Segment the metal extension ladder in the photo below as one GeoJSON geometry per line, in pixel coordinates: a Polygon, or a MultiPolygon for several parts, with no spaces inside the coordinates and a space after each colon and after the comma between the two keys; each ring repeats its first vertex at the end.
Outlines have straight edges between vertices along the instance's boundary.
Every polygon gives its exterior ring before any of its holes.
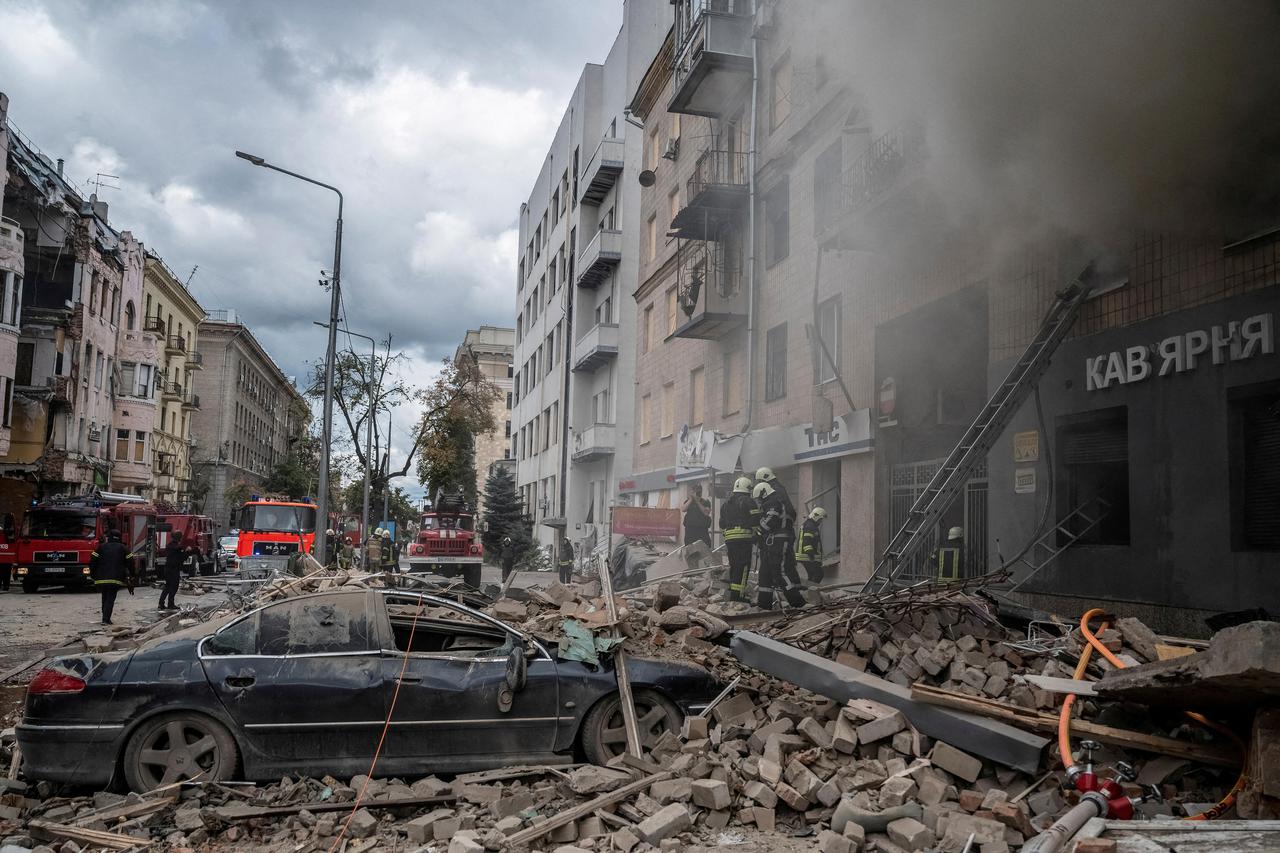
{"type": "Polygon", "coordinates": [[[1070,330],[1095,284],[1092,262],[1075,281],[1059,292],[1035,336],[908,512],[907,519],[894,535],[862,590],[877,595],[892,586],[903,566],[910,564],[942,516],[958,496],[974,468],[987,454],[1015,414],[1032,392],[1047,368],[1053,353],[1070,330]]]}
{"type": "Polygon", "coordinates": [[[1073,509],[1064,519],[1037,539],[1019,561],[1031,570],[1005,592],[1012,593],[1037,574],[1045,567],[1087,534],[1105,518],[1111,507],[1110,503],[1099,497],[1094,497],[1073,509]]]}

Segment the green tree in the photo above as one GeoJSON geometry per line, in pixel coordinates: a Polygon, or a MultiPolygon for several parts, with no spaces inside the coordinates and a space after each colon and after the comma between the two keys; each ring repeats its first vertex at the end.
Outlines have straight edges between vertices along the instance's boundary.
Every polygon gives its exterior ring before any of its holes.
{"type": "Polygon", "coordinates": [[[452,412],[440,425],[427,436],[419,459],[417,471],[420,482],[427,487],[428,494],[434,496],[440,493],[463,493],[471,507],[477,506],[476,470],[475,465],[475,433],[465,417],[452,412]]]}
{"type": "Polygon", "coordinates": [[[481,536],[486,555],[497,561],[502,549],[502,540],[508,536],[512,538],[518,558],[524,555],[532,545],[532,533],[517,491],[514,479],[503,466],[495,465],[486,480],[484,491],[484,520],[486,527],[481,536]]]}

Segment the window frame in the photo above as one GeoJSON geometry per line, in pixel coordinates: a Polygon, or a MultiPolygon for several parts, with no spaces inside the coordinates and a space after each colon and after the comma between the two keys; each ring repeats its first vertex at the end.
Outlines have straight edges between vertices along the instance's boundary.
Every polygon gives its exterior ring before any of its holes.
{"type": "Polygon", "coordinates": [[[787,397],[787,322],[784,321],[766,330],[764,384],[764,402],[773,402],[787,397]]]}
{"type": "Polygon", "coordinates": [[[815,332],[816,338],[814,342],[816,365],[815,375],[816,385],[822,385],[836,380],[841,357],[842,317],[841,295],[836,295],[819,303],[817,313],[815,332]],[[828,341],[823,331],[824,312],[831,317],[834,327],[832,339],[828,341]],[[823,342],[836,368],[832,367],[823,351],[823,342]]]}
{"type": "Polygon", "coordinates": [[[288,598],[267,603],[231,621],[200,641],[197,646],[197,658],[202,659],[264,659],[275,660],[305,658],[362,656],[380,656],[384,653],[379,647],[386,643],[386,638],[382,636],[382,625],[372,610],[370,598],[374,593],[371,589],[359,594],[344,590],[310,596],[288,598]],[[353,597],[363,594],[366,620],[369,624],[370,649],[360,651],[312,652],[285,654],[261,654],[260,614],[268,608],[286,605],[304,600],[317,600],[329,597],[353,597]],[[250,619],[254,620],[255,628],[254,653],[243,655],[236,654],[226,655],[208,653],[207,645],[213,638],[250,619]]]}

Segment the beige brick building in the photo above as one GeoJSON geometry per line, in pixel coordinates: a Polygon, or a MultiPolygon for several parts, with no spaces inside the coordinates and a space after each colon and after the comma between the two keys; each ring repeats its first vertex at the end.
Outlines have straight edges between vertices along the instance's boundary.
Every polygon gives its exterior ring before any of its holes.
{"type": "Polygon", "coordinates": [[[494,463],[504,460],[513,465],[511,431],[515,329],[484,325],[477,329],[467,331],[455,354],[455,361],[473,356],[483,376],[498,387],[500,393],[493,406],[494,430],[475,437],[476,492],[478,497],[477,513],[483,510],[484,483],[494,463]]]}

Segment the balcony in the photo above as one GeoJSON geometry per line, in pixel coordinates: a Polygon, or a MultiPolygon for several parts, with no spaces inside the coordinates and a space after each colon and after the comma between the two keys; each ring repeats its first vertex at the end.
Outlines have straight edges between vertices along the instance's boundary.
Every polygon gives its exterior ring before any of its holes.
{"type": "Polygon", "coordinates": [[[711,340],[722,338],[746,323],[746,292],[742,286],[740,245],[736,234],[730,234],[727,239],[716,242],[681,240],[678,249],[677,283],[678,303],[683,321],[673,332],[672,337],[711,340]]]}
{"type": "Polygon", "coordinates": [[[203,362],[202,353],[195,351],[191,351],[187,353],[185,369],[190,370],[201,370],[203,367],[203,362]]]}
{"type": "Polygon", "coordinates": [[[601,284],[621,261],[622,253],[622,231],[601,229],[579,255],[577,285],[593,289],[601,284]]]}
{"type": "Polygon", "coordinates": [[[903,198],[903,192],[922,171],[922,165],[927,155],[923,128],[918,124],[904,123],[875,139],[842,174],[838,184],[830,185],[815,201],[819,219],[818,236],[823,241],[838,240],[842,248],[856,249],[865,248],[873,241],[870,214],[876,213],[875,227],[881,230],[893,230],[901,219],[924,213],[913,206],[890,203],[903,198]]]}
{"type": "Polygon", "coordinates": [[[733,102],[733,96],[751,77],[751,37],[752,33],[751,0],[676,0],[676,44],[673,66],[675,81],[674,93],[667,109],[671,112],[718,118],[724,109],[733,102]]]}
{"type": "Polygon", "coordinates": [[[617,181],[624,167],[624,141],[619,138],[605,137],[587,162],[579,182],[579,203],[597,205],[601,203],[610,189],[617,181]]]}
{"type": "Polygon", "coordinates": [[[185,355],[186,351],[185,339],[180,336],[174,335],[167,335],[165,343],[165,350],[167,356],[185,355]]]}
{"type": "Polygon", "coordinates": [[[144,318],[143,325],[143,331],[161,334],[166,333],[166,327],[164,321],[158,316],[144,318]]]}
{"type": "Polygon", "coordinates": [[[596,423],[584,430],[574,432],[572,459],[576,462],[585,462],[601,460],[612,456],[615,451],[615,424],[596,423]]]}
{"type": "Polygon", "coordinates": [[[194,410],[200,410],[200,399],[198,395],[193,393],[187,393],[182,396],[181,400],[183,409],[194,410]]]}
{"type": "Polygon", "coordinates": [[[739,151],[709,149],[702,152],[695,164],[694,172],[687,182],[686,204],[673,219],[671,225],[677,237],[699,240],[716,240],[727,223],[738,223],[749,202],[747,154],[739,151]]]}
{"type": "MultiPolygon", "coordinates": [[[[22,261],[25,236],[20,224],[16,221],[7,217],[0,217],[0,259],[7,258],[19,263],[22,261]]],[[[12,269],[12,266],[6,266],[5,269],[12,269]]]]}
{"type": "Polygon", "coordinates": [[[164,402],[176,402],[182,400],[185,394],[184,390],[181,384],[174,382],[164,382],[161,386],[161,397],[164,402]]]}
{"type": "Polygon", "coordinates": [[[593,372],[617,357],[619,349],[618,345],[619,331],[619,324],[597,324],[575,343],[572,370],[576,372],[593,372]]]}

